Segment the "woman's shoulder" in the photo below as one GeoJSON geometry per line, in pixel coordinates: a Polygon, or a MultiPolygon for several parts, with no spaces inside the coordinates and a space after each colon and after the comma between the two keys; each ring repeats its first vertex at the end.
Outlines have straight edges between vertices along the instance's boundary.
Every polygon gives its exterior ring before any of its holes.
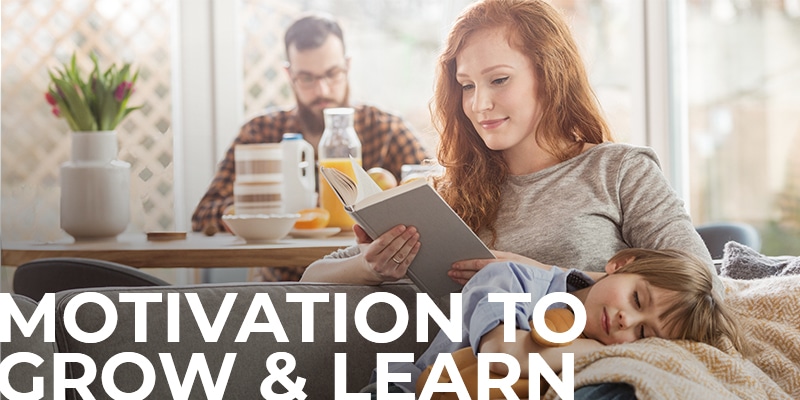
{"type": "Polygon", "coordinates": [[[655,151],[650,147],[631,144],[627,143],[609,142],[603,142],[605,143],[598,144],[585,152],[588,153],[596,153],[601,156],[608,157],[614,156],[621,157],[634,157],[638,155],[657,157],[655,151]]]}
{"type": "Polygon", "coordinates": [[[661,166],[656,152],[651,148],[646,146],[642,146],[625,143],[606,142],[594,146],[583,153],[586,157],[587,161],[593,163],[607,164],[642,163],[650,163],[655,162],[655,164],[661,166]]]}

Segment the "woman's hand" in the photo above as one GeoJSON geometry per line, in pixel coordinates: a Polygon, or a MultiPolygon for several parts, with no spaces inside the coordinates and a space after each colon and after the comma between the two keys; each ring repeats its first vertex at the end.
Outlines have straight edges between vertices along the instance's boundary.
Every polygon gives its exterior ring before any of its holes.
{"type": "Polygon", "coordinates": [[[361,252],[360,256],[365,269],[371,273],[377,282],[395,281],[404,277],[409,266],[417,254],[420,248],[419,235],[415,227],[407,227],[403,225],[396,226],[374,240],[372,240],[360,226],[356,224],[353,229],[361,252]]]}
{"type": "Polygon", "coordinates": [[[493,262],[499,262],[510,261],[518,263],[537,267],[549,270],[551,266],[543,264],[535,260],[514,253],[494,250],[492,252],[496,258],[494,259],[474,259],[458,261],[452,265],[448,275],[456,282],[461,285],[465,285],[475,274],[487,265],[493,262]]]}
{"type": "Polygon", "coordinates": [[[533,266],[547,270],[550,270],[553,266],[545,264],[535,260],[515,253],[494,250],[491,252],[495,255],[496,259],[495,261],[511,261],[520,264],[528,265],[529,266],[533,266]]]}
{"type": "MultiPolygon", "coordinates": [[[[550,270],[554,267],[524,256],[509,252],[493,250],[492,251],[496,258],[494,259],[478,259],[464,260],[454,263],[448,273],[451,279],[460,284],[464,285],[480,270],[490,263],[510,261],[520,264],[537,267],[546,270],[550,270]]],[[[590,271],[582,271],[596,281],[607,274],[606,273],[590,271]]],[[[568,269],[563,267],[557,267],[565,271],[568,269]]]]}
{"type": "Polygon", "coordinates": [[[499,261],[495,259],[471,259],[469,260],[463,260],[452,264],[451,268],[448,272],[448,275],[452,280],[461,285],[465,285],[476,273],[490,263],[499,261]]]}
{"type": "Polygon", "coordinates": [[[553,371],[560,372],[562,368],[562,353],[574,353],[574,360],[575,360],[599,350],[603,349],[605,345],[598,341],[593,339],[583,338],[576,338],[573,342],[566,346],[558,347],[544,347],[539,353],[542,358],[546,361],[553,371]]]}

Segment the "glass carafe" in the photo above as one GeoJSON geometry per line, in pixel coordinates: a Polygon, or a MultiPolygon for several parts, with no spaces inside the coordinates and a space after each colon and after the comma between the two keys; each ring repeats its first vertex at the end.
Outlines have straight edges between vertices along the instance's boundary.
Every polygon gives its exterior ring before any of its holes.
{"type": "MultiPolygon", "coordinates": [[[[350,159],[352,156],[360,166],[362,162],[361,143],[354,128],[354,108],[329,108],[324,110],[325,127],[318,146],[319,165],[328,168],[335,168],[345,173],[355,180],[355,176],[350,159]]],[[[329,227],[338,227],[344,230],[352,230],[352,226],[355,222],[346,212],[341,202],[320,173],[319,178],[319,194],[320,206],[330,212],[329,227]]]]}

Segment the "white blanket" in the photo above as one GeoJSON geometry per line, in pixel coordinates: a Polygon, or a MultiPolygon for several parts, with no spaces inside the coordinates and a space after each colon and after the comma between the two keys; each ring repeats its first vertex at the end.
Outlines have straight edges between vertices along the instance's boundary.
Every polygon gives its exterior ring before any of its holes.
{"type": "MultiPolygon", "coordinates": [[[[711,346],[689,341],[671,341],[654,338],[623,345],[610,346],[589,356],[575,360],[575,387],[608,382],[625,382],[633,385],[638,399],[800,399],[800,276],[786,276],[747,281],[722,278],[726,294],[726,301],[739,317],[745,340],[752,345],[755,352],[746,359],[733,349],[724,351],[711,346]]],[[[550,399],[557,397],[551,388],[543,398],[550,399]]]]}

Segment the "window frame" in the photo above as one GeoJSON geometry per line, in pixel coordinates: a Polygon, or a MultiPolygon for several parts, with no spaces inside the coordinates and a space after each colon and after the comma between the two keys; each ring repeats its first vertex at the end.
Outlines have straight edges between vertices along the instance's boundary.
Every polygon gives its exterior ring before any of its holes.
{"type": "Polygon", "coordinates": [[[175,20],[173,24],[176,54],[173,82],[175,87],[173,101],[174,152],[175,218],[176,230],[191,230],[191,215],[215,174],[217,165],[237,134],[243,118],[243,112],[240,106],[242,86],[240,37],[237,33],[238,2],[223,0],[179,0],[175,20]]]}

